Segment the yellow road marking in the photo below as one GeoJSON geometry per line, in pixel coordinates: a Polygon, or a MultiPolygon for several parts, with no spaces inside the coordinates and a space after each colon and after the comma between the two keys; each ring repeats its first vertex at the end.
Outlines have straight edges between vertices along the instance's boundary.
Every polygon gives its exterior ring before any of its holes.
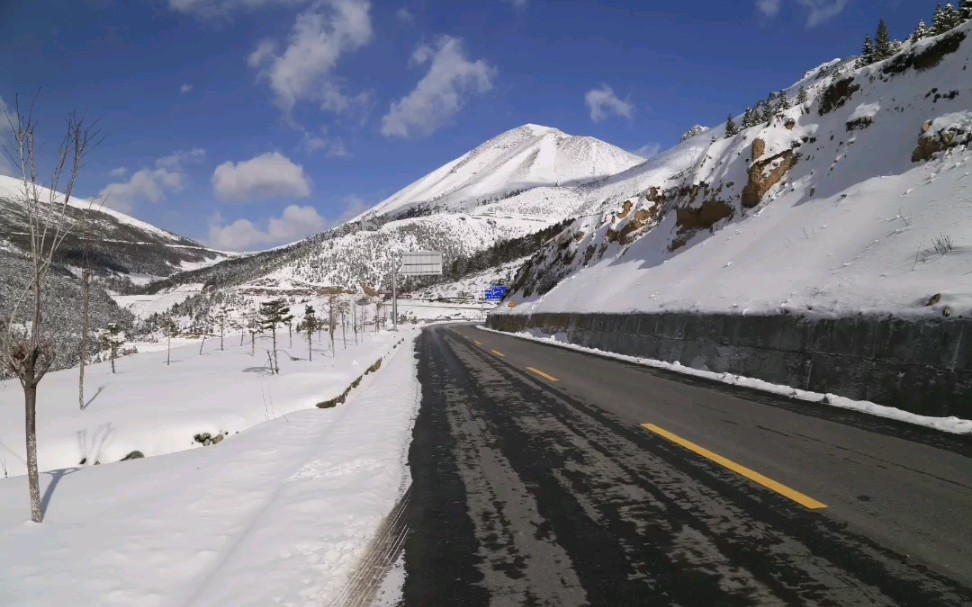
{"type": "Polygon", "coordinates": [[[750,469],[736,463],[652,424],[643,424],[642,427],[734,472],[779,494],[811,510],[827,509],[826,505],[806,495],[794,490],[750,469]]]}
{"type": "Polygon", "coordinates": [[[474,343],[479,346],[482,346],[482,343],[478,341],[474,340],[474,343]]]}
{"type": "Polygon", "coordinates": [[[504,357],[506,356],[502,353],[496,350],[491,350],[491,352],[495,355],[499,357],[504,357]]]}
{"type": "Polygon", "coordinates": [[[558,382],[558,379],[544,372],[532,367],[527,367],[527,370],[549,381],[554,382],[558,382]]]}

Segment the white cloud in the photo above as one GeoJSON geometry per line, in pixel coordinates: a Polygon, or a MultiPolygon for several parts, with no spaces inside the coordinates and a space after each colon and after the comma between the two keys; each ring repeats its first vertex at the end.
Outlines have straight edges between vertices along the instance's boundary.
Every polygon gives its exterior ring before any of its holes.
{"type": "Polygon", "coordinates": [[[783,0],[757,0],[756,3],[757,10],[762,14],[768,17],[773,17],[779,14],[783,0]]]}
{"type": "MultiPolygon", "coordinates": [[[[140,202],[159,203],[166,199],[167,194],[180,192],[184,189],[187,178],[184,165],[201,161],[205,156],[205,150],[198,148],[187,151],[178,151],[156,160],[154,168],[143,168],[132,174],[127,180],[110,183],[101,190],[98,196],[105,199],[104,206],[124,212],[129,212],[140,202]]],[[[120,167],[111,171],[111,176],[122,180],[128,172],[126,168],[120,167]]]]}
{"type": "MultiPolygon", "coordinates": [[[[797,4],[807,11],[806,27],[813,28],[841,14],[849,5],[852,0],[794,0],[797,4]]],[[[783,0],[756,0],[756,8],[763,15],[767,17],[775,17],[781,12],[783,0]]]]}
{"type": "Polygon", "coordinates": [[[156,162],[156,166],[169,169],[176,169],[186,164],[193,163],[197,163],[205,158],[206,153],[204,149],[199,148],[195,148],[191,150],[180,150],[166,156],[159,158],[156,162]]]}
{"type": "Polygon", "coordinates": [[[329,107],[341,106],[341,99],[347,99],[329,78],[344,53],[362,48],[370,42],[373,36],[369,0],[323,0],[298,15],[286,45],[281,50],[275,42],[268,40],[261,41],[248,59],[249,66],[257,71],[259,78],[268,82],[278,106],[289,113],[299,101],[316,100],[329,107]]]}
{"type": "Polygon", "coordinates": [[[591,118],[594,122],[600,122],[614,115],[621,116],[629,119],[633,118],[635,109],[633,104],[629,101],[618,98],[612,88],[606,84],[602,84],[601,89],[593,89],[587,92],[585,96],[585,102],[589,109],[591,118]]]}
{"type": "Polygon", "coordinates": [[[299,5],[306,0],[169,0],[168,4],[172,10],[200,17],[227,17],[235,12],[245,10],[255,10],[278,5],[287,6],[299,5]]]}
{"type": "Polygon", "coordinates": [[[236,164],[228,161],[218,166],[213,173],[212,180],[214,194],[221,200],[229,202],[248,202],[260,200],[287,198],[306,198],[310,196],[311,184],[302,167],[278,152],[270,152],[236,164]]]}
{"type": "Polygon", "coordinates": [[[637,149],[632,151],[633,154],[647,159],[657,155],[661,150],[661,144],[657,143],[649,143],[642,146],[637,149]]]}
{"type": "Polygon", "coordinates": [[[315,134],[305,130],[301,145],[308,154],[313,154],[317,152],[323,151],[328,158],[347,158],[351,155],[342,139],[338,137],[334,138],[327,136],[327,130],[322,128],[320,134],[315,134]]]}
{"type": "Polygon", "coordinates": [[[237,251],[251,250],[258,247],[270,247],[290,243],[323,231],[328,223],[320,216],[314,207],[291,205],[284,209],[281,217],[267,220],[265,227],[259,227],[248,219],[239,219],[227,225],[220,214],[216,213],[210,220],[209,231],[209,244],[216,248],[237,251]]]}
{"type": "Polygon", "coordinates": [[[408,137],[428,135],[448,124],[462,108],[469,97],[486,92],[492,88],[497,69],[482,60],[470,61],[466,58],[460,38],[445,36],[434,46],[422,45],[412,54],[411,65],[429,65],[429,70],[408,95],[391,104],[389,112],[382,118],[382,133],[386,136],[408,137]]]}
{"type": "Polygon", "coordinates": [[[193,89],[193,85],[189,83],[185,83],[180,86],[180,91],[183,95],[189,92],[193,89]]]}
{"type": "Polygon", "coordinates": [[[807,27],[812,28],[842,13],[849,4],[851,0],[797,0],[797,2],[808,10],[807,27]]]}
{"type": "Polygon", "coordinates": [[[414,23],[414,16],[411,12],[407,7],[401,7],[396,11],[396,15],[399,21],[405,24],[410,25],[414,23]]]}

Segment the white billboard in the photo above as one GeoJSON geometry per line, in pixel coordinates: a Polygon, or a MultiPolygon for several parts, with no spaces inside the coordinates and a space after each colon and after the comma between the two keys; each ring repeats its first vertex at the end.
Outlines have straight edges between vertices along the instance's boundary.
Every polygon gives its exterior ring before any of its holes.
{"type": "Polygon", "coordinates": [[[442,275],[443,262],[442,253],[436,252],[418,251],[420,252],[406,252],[401,255],[401,273],[406,276],[417,276],[442,275]]]}

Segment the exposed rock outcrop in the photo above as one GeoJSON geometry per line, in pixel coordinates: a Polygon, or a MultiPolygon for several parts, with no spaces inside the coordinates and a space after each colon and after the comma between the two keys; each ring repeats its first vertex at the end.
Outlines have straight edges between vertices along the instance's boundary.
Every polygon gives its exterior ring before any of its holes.
{"type": "Polygon", "coordinates": [[[741,203],[746,208],[752,208],[759,204],[767,192],[780,182],[797,163],[799,156],[794,149],[790,149],[765,159],[760,159],[765,152],[766,146],[762,139],[756,139],[753,143],[753,163],[749,169],[749,179],[742,193],[741,203]]]}

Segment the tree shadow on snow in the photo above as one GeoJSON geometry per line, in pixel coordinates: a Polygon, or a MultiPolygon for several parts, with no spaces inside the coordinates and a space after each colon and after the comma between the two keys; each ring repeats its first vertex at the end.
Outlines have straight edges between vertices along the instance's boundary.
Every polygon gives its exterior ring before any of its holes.
{"type": "Polygon", "coordinates": [[[44,472],[43,474],[52,477],[45,489],[41,501],[41,507],[42,515],[46,517],[50,502],[57,486],[62,478],[80,470],[81,469],[76,467],[44,472]]]}
{"type": "Polygon", "coordinates": [[[95,393],[81,408],[82,410],[86,410],[103,391],[106,387],[106,384],[98,387],[97,391],[95,393]]]}
{"type": "Polygon", "coordinates": [[[91,435],[89,441],[88,430],[80,430],[76,433],[81,457],[79,465],[101,464],[100,459],[103,451],[108,442],[109,437],[113,432],[112,424],[109,422],[98,427],[91,435]]]}

